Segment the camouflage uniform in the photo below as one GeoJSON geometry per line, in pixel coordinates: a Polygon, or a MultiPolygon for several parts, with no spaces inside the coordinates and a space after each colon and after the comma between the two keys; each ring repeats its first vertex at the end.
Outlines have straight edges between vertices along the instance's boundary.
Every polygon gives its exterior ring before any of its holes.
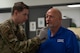
{"type": "Polygon", "coordinates": [[[1,35],[0,40],[0,53],[35,53],[35,52],[39,46],[41,41],[40,40],[38,37],[33,37],[35,38],[29,39],[27,40],[25,36],[26,36],[22,27],[23,26],[18,25],[16,26],[11,19],[8,20],[4,22],[5,23],[0,24],[0,37],[1,35]]]}

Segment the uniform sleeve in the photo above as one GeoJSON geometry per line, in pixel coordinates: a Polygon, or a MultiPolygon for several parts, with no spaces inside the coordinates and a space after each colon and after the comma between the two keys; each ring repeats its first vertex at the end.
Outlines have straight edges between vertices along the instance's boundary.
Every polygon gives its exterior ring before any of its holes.
{"type": "Polygon", "coordinates": [[[24,53],[24,52],[28,53],[32,52],[32,53],[36,51],[37,50],[39,46],[41,41],[40,40],[38,37],[34,37],[34,38],[22,41],[17,40],[17,36],[16,38],[11,32],[9,26],[6,26],[6,27],[2,25],[0,25],[0,33],[3,39],[7,45],[8,47],[9,45],[9,47],[13,53],[15,52],[16,53],[22,53],[20,52],[24,53]]]}

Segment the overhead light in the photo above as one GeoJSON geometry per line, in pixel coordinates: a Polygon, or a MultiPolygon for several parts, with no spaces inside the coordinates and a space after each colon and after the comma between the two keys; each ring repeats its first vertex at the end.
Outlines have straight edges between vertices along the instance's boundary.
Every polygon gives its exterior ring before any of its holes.
{"type": "Polygon", "coordinates": [[[74,5],[68,5],[68,7],[80,7],[80,4],[76,4],[74,5]]]}

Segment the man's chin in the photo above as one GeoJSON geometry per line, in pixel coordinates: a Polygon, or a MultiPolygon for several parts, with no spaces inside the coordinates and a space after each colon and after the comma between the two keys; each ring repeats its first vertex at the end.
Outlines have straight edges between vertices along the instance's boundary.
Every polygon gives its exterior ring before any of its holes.
{"type": "Polygon", "coordinates": [[[53,28],[53,26],[49,25],[48,26],[49,28],[53,28]]]}

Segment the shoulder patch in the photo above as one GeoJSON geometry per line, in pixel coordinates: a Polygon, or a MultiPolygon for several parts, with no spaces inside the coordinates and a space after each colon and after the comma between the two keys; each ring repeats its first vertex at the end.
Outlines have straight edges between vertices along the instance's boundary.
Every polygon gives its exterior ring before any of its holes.
{"type": "Polygon", "coordinates": [[[9,31],[10,30],[10,26],[9,26],[6,24],[1,24],[0,27],[0,31],[3,33],[5,33],[9,31]]]}

